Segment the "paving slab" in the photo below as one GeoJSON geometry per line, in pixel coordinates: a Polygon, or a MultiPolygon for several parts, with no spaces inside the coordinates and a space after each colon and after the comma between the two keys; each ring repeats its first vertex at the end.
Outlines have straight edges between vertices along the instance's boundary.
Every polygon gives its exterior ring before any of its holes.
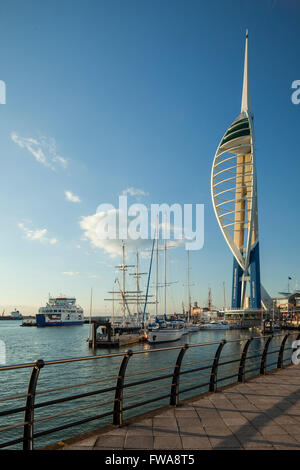
{"type": "Polygon", "coordinates": [[[156,436],[158,437],[154,437],[154,449],[166,449],[170,450],[175,449],[173,450],[179,449],[183,449],[182,441],[180,437],[178,436],[156,436]]]}
{"type": "Polygon", "coordinates": [[[209,438],[206,436],[181,436],[183,449],[199,450],[208,450],[212,449],[212,447],[209,438]]]}
{"type": "Polygon", "coordinates": [[[106,435],[104,434],[99,437],[98,438],[95,443],[95,447],[98,448],[106,449],[123,448],[124,446],[125,436],[116,436],[106,435]]]}
{"type": "Polygon", "coordinates": [[[219,391],[214,394],[208,394],[177,407],[167,409],[146,415],[123,426],[99,431],[98,435],[84,439],[72,440],[72,444],[63,446],[62,450],[123,449],[178,450],[182,449],[201,450],[219,450],[223,449],[240,450],[300,450],[300,367],[292,366],[266,376],[259,377],[243,384],[237,384],[219,391]]]}
{"type": "Polygon", "coordinates": [[[240,442],[236,437],[232,436],[225,438],[224,440],[224,437],[210,437],[209,439],[213,449],[215,450],[220,449],[218,450],[227,449],[232,449],[230,450],[238,449],[242,449],[242,446],[240,442]]]}
{"type": "Polygon", "coordinates": [[[127,435],[124,446],[124,449],[153,449],[154,439],[152,436],[137,436],[127,435]]]}

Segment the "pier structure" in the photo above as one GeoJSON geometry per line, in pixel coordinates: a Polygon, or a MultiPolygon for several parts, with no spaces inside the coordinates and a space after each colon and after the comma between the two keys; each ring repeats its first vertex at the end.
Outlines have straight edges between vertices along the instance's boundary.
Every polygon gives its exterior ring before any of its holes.
{"type": "Polygon", "coordinates": [[[233,254],[233,272],[231,306],[230,316],[237,319],[241,315],[250,319],[260,321],[263,311],[260,272],[258,217],[256,161],[253,115],[251,105],[249,79],[248,48],[248,30],[246,36],[243,86],[242,95],[241,112],[226,131],[219,144],[213,162],[211,177],[211,189],[212,201],[215,213],[219,226],[228,246],[233,254]],[[246,305],[247,286],[249,286],[249,304],[246,305]]]}
{"type": "Polygon", "coordinates": [[[92,321],[92,338],[88,340],[89,346],[94,349],[98,347],[117,347],[141,342],[144,339],[141,333],[141,327],[133,325],[126,326],[122,325],[117,326],[111,323],[109,319],[102,321],[92,321]],[[99,327],[103,331],[102,335],[97,333],[99,327]]]}

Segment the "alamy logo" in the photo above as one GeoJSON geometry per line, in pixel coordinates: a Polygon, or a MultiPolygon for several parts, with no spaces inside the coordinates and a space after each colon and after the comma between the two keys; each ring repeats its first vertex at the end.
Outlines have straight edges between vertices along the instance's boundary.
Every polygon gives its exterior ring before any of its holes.
{"type": "Polygon", "coordinates": [[[300,102],[300,80],[294,80],[292,83],[291,88],[296,90],[292,93],[291,97],[291,100],[293,104],[298,105],[300,102]]]}
{"type": "Polygon", "coordinates": [[[0,340],[0,365],[2,365],[6,364],[6,346],[4,341],[2,340],[0,340]]]}
{"type": "Polygon", "coordinates": [[[2,80],[0,80],[0,104],[6,104],[6,85],[4,81],[2,80]]]}
{"type": "Polygon", "coordinates": [[[151,204],[150,208],[143,204],[133,204],[129,207],[127,201],[127,196],[119,196],[119,207],[115,208],[112,204],[100,204],[97,209],[97,219],[95,227],[96,236],[100,239],[121,240],[125,240],[129,239],[134,240],[143,239],[141,240],[157,239],[159,236],[158,232],[161,230],[163,239],[167,240],[172,239],[178,243],[185,243],[186,250],[198,250],[202,249],[204,242],[204,204],[184,204],[183,208],[178,202],[171,205],[165,203],[159,204],[151,204]],[[161,220],[160,224],[157,223],[161,220]]]}
{"type": "Polygon", "coordinates": [[[295,340],[292,344],[293,351],[292,356],[292,363],[296,365],[299,365],[300,363],[300,340],[295,340]]]}

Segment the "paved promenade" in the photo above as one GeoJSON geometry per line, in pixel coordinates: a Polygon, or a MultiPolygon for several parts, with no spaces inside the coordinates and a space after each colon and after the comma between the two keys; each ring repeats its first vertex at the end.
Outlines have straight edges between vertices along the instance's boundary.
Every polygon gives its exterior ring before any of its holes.
{"type": "Polygon", "coordinates": [[[119,449],[148,449],[152,450],[167,449],[185,450],[236,449],[281,449],[300,450],[300,366],[292,366],[284,370],[254,379],[244,384],[239,384],[214,394],[210,394],[175,409],[168,409],[151,417],[147,417],[121,428],[115,428],[108,431],[63,447],[64,450],[119,449]]]}

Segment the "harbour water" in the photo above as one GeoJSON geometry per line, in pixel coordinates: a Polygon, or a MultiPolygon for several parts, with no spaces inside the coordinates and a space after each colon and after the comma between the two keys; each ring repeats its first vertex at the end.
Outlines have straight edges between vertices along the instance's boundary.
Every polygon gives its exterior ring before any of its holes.
{"type": "MultiPolygon", "coordinates": [[[[53,360],[112,353],[116,353],[116,349],[98,349],[94,351],[88,347],[87,339],[90,325],[43,328],[20,328],[20,321],[2,321],[0,327],[0,340],[4,341],[6,346],[6,365],[32,362],[38,359],[53,360]]],[[[46,366],[41,371],[38,383],[37,391],[51,389],[99,380],[111,376],[111,381],[89,384],[66,391],[71,395],[114,386],[121,361],[120,357],[46,366]]],[[[83,419],[94,414],[100,414],[112,409],[112,402],[102,405],[101,403],[113,400],[114,396],[113,392],[106,393],[37,409],[35,415],[35,419],[50,418],[35,425],[35,433],[44,430],[83,419]],[[94,405],[90,409],[57,417],[56,414],[89,405],[94,405]]],[[[135,355],[130,359],[127,369],[127,382],[145,378],[145,371],[168,367],[157,374],[172,374],[179,350],[172,350],[135,355]]],[[[173,343],[150,345],[145,343],[130,345],[131,350],[150,350],[190,343],[202,343],[241,338],[247,339],[251,334],[250,330],[203,331],[205,330],[183,336],[180,340],[173,343]]],[[[26,393],[31,370],[30,368],[0,372],[0,400],[8,396],[26,393]]],[[[102,419],[79,425],[75,427],[39,438],[36,447],[40,448],[50,443],[54,443],[72,436],[101,427],[111,422],[111,416],[102,419]]],[[[211,364],[217,345],[206,347],[192,348],[187,351],[184,358],[183,367],[191,368],[190,362],[203,361],[201,365],[211,364]]],[[[151,396],[167,394],[171,379],[167,378],[158,382],[143,384],[133,390],[140,393],[140,401],[146,400],[148,391],[152,389],[151,396]],[[155,387],[166,385],[166,388],[155,391],[155,387]]],[[[224,348],[221,357],[225,358],[232,354],[240,355],[245,342],[227,343],[224,348]]],[[[125,418],[165,405],[168,401],[162,400],[125,413],[125,418]]],[[[23,422],[23,412],[0,418],[0,427],[23,422]]],[[[35,402],[38,403],[66,396],[65,389],[50,393],[38,395],[35,402]]],[[[22,436],[22,427],[0,434],[0,443],[22,436]]],[[[209,370],[189,375],[189,380],[194,383],[204,383],[208,381],[209,370]]],[[[0,411],[13,407],[24,406],[25,398],[10,401],[0,401],[0,411]]],[[[252,342],[249,353],[263,347],[265,339],[259,338],[252,342]]],[[[232,375],[238,368],[238,362],[229,365],[227,375],[232,375]]],[[[127,406],[132,402],[130,388],[124,392],[127,406]]],[[[278,348],[281,339],[275,337],[272,341],[272,348],[278,348]]],[[[183,398],[205,391],[204,388],[187,394],[183,398]]],[[[119,348],[118,352],[124,352],[127,348],[119,348]]],[[[248,366],[257,362],[249,360],[248,366]]],[[[226,385],[225,381],[220,385],[226,385]]]]}

